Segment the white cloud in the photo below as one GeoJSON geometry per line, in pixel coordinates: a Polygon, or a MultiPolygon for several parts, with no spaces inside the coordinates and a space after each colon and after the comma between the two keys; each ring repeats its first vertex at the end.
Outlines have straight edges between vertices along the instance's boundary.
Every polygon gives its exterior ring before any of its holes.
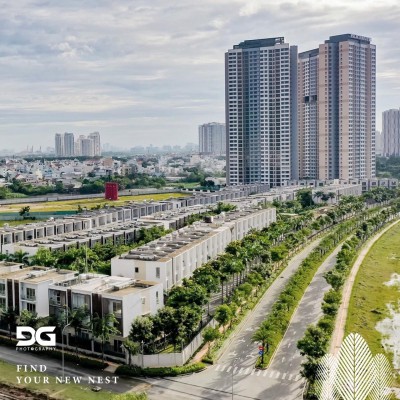
{"type": "Polygon", "coordinates": [[[224,121],[224,52],[234,44],[246,39],[277,36],[283,36],[292,44],[297,44],[301,52],[315,47],[331,35],[342,33],[354,33],[372,37],[377,46],[378,62],[378,116],[383,109],[399,106],[398,68],[400,57],[394,43],[400,35],[400,4],[394,0],[313,1],[309,0],[205,0],[198,2],[179,0],[172,3],[164,0],[134,0],[72,0],[56,2],[48,0],[17,0],[3,3],[0,13],[0,137],[2,143],[7,137],[15,147],[36,144],[52,144],[54,132],[74,129],[101,130],[105,141],[109,140],[129,147],[135,143],[179,143],[196,140],[197,124],[213,120],[224,121]]]}

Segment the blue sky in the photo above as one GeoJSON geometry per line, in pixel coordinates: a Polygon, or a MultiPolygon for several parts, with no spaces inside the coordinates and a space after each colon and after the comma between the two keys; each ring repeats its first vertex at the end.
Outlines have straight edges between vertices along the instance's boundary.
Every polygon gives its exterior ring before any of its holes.
{"type": "Polygon", "coordinates": [[[52,146],[54,133],[67,131],[83,134],[98,130],[102,135],[102,141],[125,147],[150,144],[180,144],[197,141],[197,126],[203,122],[224,120],[224,52],[234,44],[246,39],[279,36],[284,36],[287,42],[298,45],[300,51],[310,50],[333,34],[352,33],[370,37],[377,46],[377,128],[380,129],[381,113],[384,109],[400,107],[400,53],[398,45],[400,38],[400,2],[389,0],[336,1],[214,0],[191,1],[139,0],[66,0],[40,1],[28,0],[0,1],[0,148],[22,149],[27,146],[52,146]]]}

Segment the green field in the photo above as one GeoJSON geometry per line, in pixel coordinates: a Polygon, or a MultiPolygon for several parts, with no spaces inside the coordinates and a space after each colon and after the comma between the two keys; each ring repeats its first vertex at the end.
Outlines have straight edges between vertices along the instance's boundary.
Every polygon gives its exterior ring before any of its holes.
{"type": "Polygon", "coordinates": [[[5,205],[0,205],[0,212],[14,212],[18,213],[21,208],[25,206],[30,206],[30,212],[36,212],[61,211],[73,211],[77,210],[79,204],[82,208],[86,207],[89,209],[98,205],[102,206],[106,204],[113,205],[122,205],[128,201],[134,201],[153,200],[158,201],[167,199],[187,196],[187,194],[181,193],[162,193],[160,194],[151,194],[131,196],[122,196],[116,201],[110,201],[102,198],[59,201],[54,201],[39,203],[33,203],[5,205]]]}
{"type": "MultiPolygon", "coordinates": [[[[368,343],[373,355],[384,352],[381,342],[382,336],[375,328],[377,323],[390,316],[387,306],[390,303],[396,303],[399,299],[399,288],[395,286],[388,286],[384,284],[390,280],[393,273],[400,274],[400,249],[399,245],[400,233],[400,222],[384,234],[373,246],[365,258],[360,268],[355,280],[351,296],[345,330],[346,335],[353,332],[361,334],[368,343]]],[[[393,358],[391,354],[388,354],[389,358],[393,358]]]]}

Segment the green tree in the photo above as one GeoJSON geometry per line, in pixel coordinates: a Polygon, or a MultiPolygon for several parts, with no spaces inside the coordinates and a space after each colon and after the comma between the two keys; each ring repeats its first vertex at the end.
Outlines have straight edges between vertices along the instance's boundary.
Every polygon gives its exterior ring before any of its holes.
{"type": "Polygon", "coordinates": [[[3,319],[8,326],[9,332],[9,337],[11,341],[12,335],[12,331],[14,331],[17,323],[18,317],[18,309],[12,307],[8,307],[6,311],[4,311],[0,314],[2,321],[3,319]]]}
{"type": "Polygon", "coordinates": [[[153,332],[154,326],[153,318],[146,316],[140,316],[135,319],[132,323],[131,328],[129,335],[129,339],[134,342],[143,343],[144,347],[149,348],[149,344],[154,340],[154,336],[153,332]]]}
{"type": "Polygon", "coordinates": [[[131,366],[132,362],[132,356],[133,356],[139,353],[140,349],[140,344],[136,342],[134,342],[128,339],[126,339],[123,343],[123,347],[125,348],[128,353],[129,358],[128,361],[128,365],[131,366]]]}
{"type": "Polygon", "coordinates": [[[32,264],[35,265],[49,267],[54,267],[57,263],[57,257],[53,252],[52,254],[51,250],[46,248],[40,247],[32,258],[32,264]]]}
{"type": "Polygon", "coordinates": [[[214,317],[217,322],[223,327],[230,322],[233,317],[232,311],[230,307],[228,305],[224,304],[222,305],[221,305],[216,309],[214,317]]]}
{"type": "Polygon", "coordinates": [[[204,340],[206,344],[208,344],[207,356],[210,356],[211,344],[211,343],[220,337],[220,333],[218,329],[216,328],[208,327],[204,329],[202,335],[204,340]]]}
{"type": "Polygon", "coordinates": [[[264,357],[265,349],[269,354],[269,345],[272,333],[268,327],[266,326],[260,326],[254,333],[252,337],[252,341],[255,342],[261,343],[262,346],[264,350],[262,354],[261,355],[261,365],[265,364],[264,363],[264,357]]]}
{"type": "Polygon", "coordinates": [[[23,264],[28,265],[29,263],[29,253],[25,252],[22,250],[17,250],[10,257],[12,261],[23,264]]]}
{"type": "Polygon", "coordinates": [[[19,214],[19,215],[23,217],[24,219],[27,218],[28,218],[30,211],[30,206],[24,206],[20,209],[19,214]]]}
{"type": "Polygon", "coordinates": [[[120,332],[115,325],[118,323],[117,319],[113,313],[109,313],[101,317],[97,313],[92,320],[92,332],[94,337],[100,340],[101,344],[102,354],[102,359],[104,362],[104,347],[105,343],[109,341],[112,335],[118,335],[120,332]]]}
{"type": "Polygon", "coordinates": [[[78,337],[82,329],[89,328],[90,323],[89,316],[90,314],[88,309],[86,306],[82,306],[74,309],[68,312],[68,316],[69,324],[74,330],[74,334],[75,338],[74,337],[76,348],[76,353],[78,353],[78,345],[79,341],[78,337]]]}
{"type": "Polygon", "coordinates": [[[33,313],[27,310],[22,310],[19,317],[18,318],[18,325],[23,326],[27,326],[31,327],[35,329],[39,326],[40,319],[37,314],[38,313],[33,313]]]}

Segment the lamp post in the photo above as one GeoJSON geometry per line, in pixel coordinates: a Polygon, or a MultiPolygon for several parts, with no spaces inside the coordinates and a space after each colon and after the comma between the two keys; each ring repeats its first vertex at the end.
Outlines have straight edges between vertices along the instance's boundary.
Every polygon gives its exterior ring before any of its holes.
{"type": "Polygon", "coordinates": [[[67,323],[64,327],[61,332],[62,338],[62,382],[64,383],[65,376],[64,365],[64,331],[67,327],[71,325],[71,323],[68,323],[67,321],[67,323]]]}
{"type": "Polygon", "coordinates": [[[141,345],[142,361],[142,370],[144,367],[144,340],[141,341],[141,345]]]}

